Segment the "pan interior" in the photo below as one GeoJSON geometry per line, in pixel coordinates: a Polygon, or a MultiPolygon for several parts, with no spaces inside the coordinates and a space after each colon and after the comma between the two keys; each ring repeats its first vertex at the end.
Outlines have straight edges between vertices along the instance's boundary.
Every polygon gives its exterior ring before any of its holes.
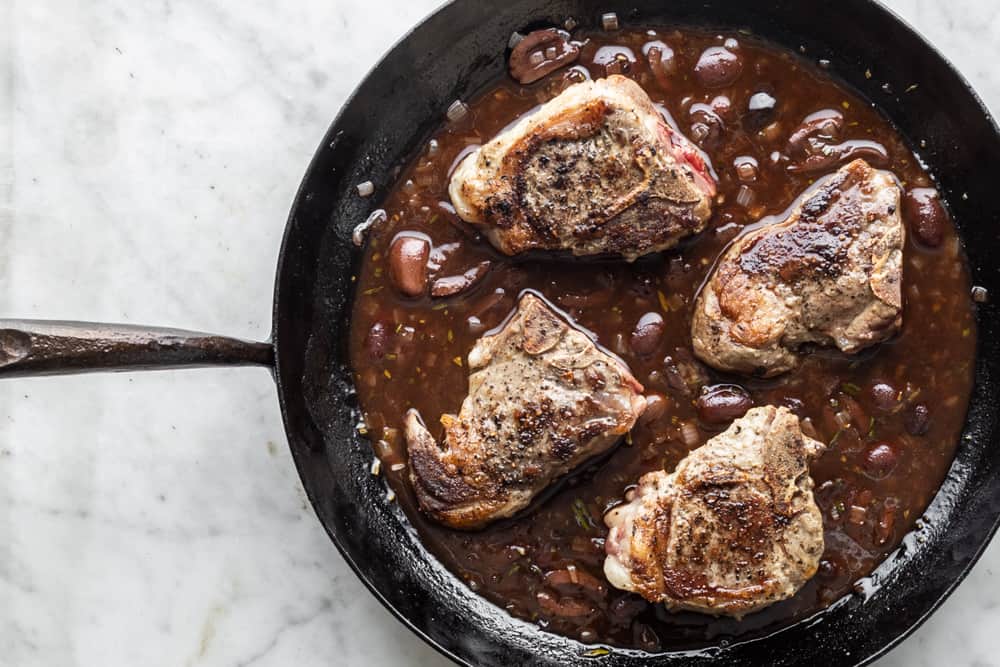
{"type": "MultiPolygon", "coordinates": [[[[401,619],[443,651],[460,661],[478,664],[562,664],[593,661],[592,649],[512,618],[467,589],[427,553],[399,509],[388,500],[384,482],[370,474],[371,447],[356,430],[359,418],[346,356],[352,280],[359,254],[351,241],[351,230],[368,216],[374,201],[357,197],[353,186],[368,179],[383,187],[442,118],[452,99],[468,97],[505,73],[504,48],[512,31],[540,22],[560,23],[570,15],[583,25],[594,24],[603,12],[616,11],[629,24],[715,26],[746,31],[830,62],[834,72],[883,109],[908,138],[927,142],[920,153],[938,179],[968,251],[974,282],[1000,294],[995,272],[985,271],[997,242],[989,223],[1000,219],[1000,206],[992,195],[991,175],[1000,167],[1000,140],[994,125],[964,81],[927,45],[884,10],[867,0],[849,0],[834,7],[792,2],[734,3],[708,8],[703,2],[637,3],[552,2],[542,11],[526,0],[498,6],[463,1],[445,7],[405,38],[370,74],[325,137],[307,173],[289,219],[277,277],[275,315],[278,383],[289,439],[304,485],[322,522],[357,573],[401,619]],[[877,63],[878,79],[864,76],[877,63]]],[[[921,525],[859,590],[818,615],[779,632],[780,638],[740,642],[696,652],[657,654],[663,664],[682,661],[705,664],[741,659],[787,665],[820,659],[826,664],[856,664],[880,652],[916,625],[959,581],[992,534],[1000,505],[1000,456],[991,445],[997,418],[988,398],[1000,359],[994,305],[979,310],[980,346],[972,408],[955,464],[921,525]]],[[[618,650],[600,657],[607,664],[639,664],[644,654],[618,650]]]]}

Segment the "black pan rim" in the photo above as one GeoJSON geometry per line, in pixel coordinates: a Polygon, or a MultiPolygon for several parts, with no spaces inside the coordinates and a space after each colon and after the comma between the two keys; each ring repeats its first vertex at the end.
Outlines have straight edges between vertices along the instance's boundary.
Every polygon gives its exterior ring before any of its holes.
{"type": "MultiPolygon", "coordinates": [[[[438,7],[413,26],[382,55],[344,102],[331,124],[305,172],[295,196],[282,238],[276,272],[271,343],[275,354],[275,377],[286,436],[290,444],[294,440],[295,429],[288,416],[288,397],[281,370],[284,366],[281,341],[277,325],[283,283],[296,212],[302,203],[308,178],[326,147],[336,136],[345,111],[356,98],[364,85],[398,47],[405,42],[425,23],[444,13],[458,2],[454,0],[438,7]]],[[[880,648],[855,663],[859,665],[868,664],[885,655],[911,635],[936,611],[961,583],[976,564],[1000,526],[1000,510],[993,515],[986,534],[960,571],[926,608],[918,619],[886,641],[880,648]]],[[[355,574],[385,608],[415,634],[445,657],[459,664],[472,664],[439,644],[400,611],[387,599],[354,559],[331,526],[322,520],[317,513],[317,517],[341,555],[355,574]]],[[[907,22],[878,0],[863,0],[900,27],[921,44],[927,53],[938,59],[965,88],[977,104],[977,112],[992,126],[994,133],[1000,135],[1000,130],[995,119],[964,75],[935,47],[907,22]]],[[[290,447],[300,476],[305,476],[305,460],[296,448],[290,447]]],[[[303,485],[315,513],[318,506],[316,489],[303,485]]],[[[750,642],[759,641],[780,634],[785,627],[750,642]]],[[[665,653],[647,653],[652,661],[665,653]]],[[[805,619],[789,627],[809,620],[805,619]]]]}

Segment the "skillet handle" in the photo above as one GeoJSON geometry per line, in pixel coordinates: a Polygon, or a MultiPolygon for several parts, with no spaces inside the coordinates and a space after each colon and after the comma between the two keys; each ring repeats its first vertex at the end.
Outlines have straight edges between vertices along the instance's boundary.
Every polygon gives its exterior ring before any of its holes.
{"type": "Polygon", "coordinates": [[[123,325],[33,320],[0,320],[0,378],[69,374],[102,371],[150,370],[189,367],[253,365],[274,366],[273,345],[181,330],[123,325]]]}

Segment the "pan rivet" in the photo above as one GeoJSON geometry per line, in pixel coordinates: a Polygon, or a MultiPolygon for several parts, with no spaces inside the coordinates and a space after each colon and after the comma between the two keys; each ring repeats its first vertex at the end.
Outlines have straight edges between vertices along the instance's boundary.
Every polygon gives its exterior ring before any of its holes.
{"type": "Polygon", "coordinates": [[[0,330],[0,363],[5,364],[13,363],[22,359],[29,355],[31,351],[31,340],[29,336],[23,332],[15,330],[0,330]]]}

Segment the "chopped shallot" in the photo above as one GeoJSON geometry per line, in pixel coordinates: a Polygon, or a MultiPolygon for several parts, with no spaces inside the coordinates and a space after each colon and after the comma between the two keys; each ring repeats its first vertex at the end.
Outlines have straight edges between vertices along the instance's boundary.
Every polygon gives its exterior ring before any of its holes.
{"type": "Polygon", "coordinates": [[[449,107],[446,113],[447,118],[452,122],[456,122],[465,118],[469,112],[468,106],[460,100],[455,100],[449,107]]]}
{"type": "Polygon", "coordinates": [[[355,246],[359,247],[363,245],[367,233],[373,225],[383,222],[388,219],[386,211],[382,209],[375,209],[365,221],[355,227],[352,233],[352,240],[355,246]]]}

